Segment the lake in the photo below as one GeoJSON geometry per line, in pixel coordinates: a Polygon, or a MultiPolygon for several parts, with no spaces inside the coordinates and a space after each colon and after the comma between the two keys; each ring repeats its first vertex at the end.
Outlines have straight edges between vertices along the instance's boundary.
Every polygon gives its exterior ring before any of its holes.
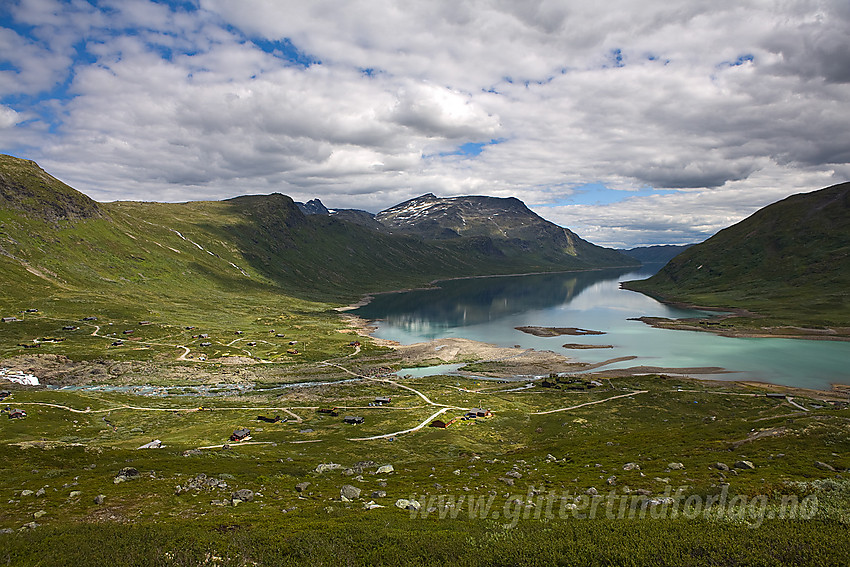
{"type": "Polygon", "coordinates": [[[641,365],[672,368],[721,367],[735,373],[710,375],[712,378],[763,381],[790,386],[826,389],[833,383],[850,383],[850,342],[722,337],[709,333],[659,329],[628,319],[644,316],[676,318],[699,316],[707,312],[670,307],[640,293],[620,289],[619,282],[650,277],[661,265],[648,265],[640,268],[440,281],[439,288],[378,295],[367,305],[352,312],[358,316],[377,321],[375,336],[408,344],[446,337],[460,337],[508,347],[517,346],[554,351],[580,361],[592,363],[627,356],[637,356],[634,360],[608,365],[603,369],[624,368],[641,365]],[[604,332],[599,335],[538,337],[516,330],[518,326],[573,327],[604,332]],[[562,347],[567,343],[590,345],[610,345],[614,348],[582,350],[562,347]]]}

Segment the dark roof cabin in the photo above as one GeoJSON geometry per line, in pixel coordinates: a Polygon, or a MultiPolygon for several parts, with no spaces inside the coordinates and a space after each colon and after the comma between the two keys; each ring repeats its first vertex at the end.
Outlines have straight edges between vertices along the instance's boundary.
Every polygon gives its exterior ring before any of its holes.
{"type": "Polygon", "coordinates": [[[471,418],[484,417],[490,417],[493,413],[489,410],[485,410],[480,408],[472,408],[466,415],[471,418]]]}
{"type": "Polygon", "coordinates": [[[353,416],[345,416],[343,421],[347,424],[361,424],[365,421],[363,417],[353,416]]]}
{"type": "Polygon", "coordinates": [[[17,408],[10,411],[9,416],[10,419],[14,419],[23,418],[27,415],[25,411],[17,408]]]}
{"type": "Polygon", "coordinates": [[[374,401],[375,404],[383,405],[392,403],[391,402],[391,398],[387,397],[376,397],[374,401]]]}
{"type": "Polygon", "coordinates": [[[430,427],[443,428],[447,428],[449,424],[447,422],[440,420],[433,420],[429,425],[430,427]]]}
{"type": "Polygon", "coordinates": [[[230,441],[241,441],[250,436],[250,430],[246,428],[236,429],[230,437],[230,441]]]}
{"type": "Polygon", "coordinates": [[[260,415],[258,415],[257,419],[258,421],[262,421],[268,423],[276,423],[281,421],[281,416],[277,415],[273,418],[260,415]]]}

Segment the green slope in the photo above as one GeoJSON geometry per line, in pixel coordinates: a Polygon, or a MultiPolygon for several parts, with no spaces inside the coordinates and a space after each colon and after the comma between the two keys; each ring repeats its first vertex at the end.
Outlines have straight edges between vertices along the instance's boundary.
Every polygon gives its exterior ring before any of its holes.
{"type": "MultiPolygon", "coordinates": [[[[56,336],[65,324],[92,315],[121,326],[144,320],[160,321],[159,335],[146,328],[148,342],[166,345],[186,344],[192,334],[179,332],[185,326],[206,325],[219,330],[247,328],[263,319],[265,325],[284,314],[301,314],[296,326],[325,328],[317,357],[346,337],[331,340],[333,325],[340,326],[337,318],[324,314],[332,305],[350,302],[365,293],[418,286],[439,278],[594,268],[594,261],[561,254],[534,253],[506,256],[493,248],[488,238],[476,236],[432,243],[411,236],[386,234],[324,215],[304,215],[290,198],[279,194],[241,197],[225,201],[172,204],[131,202],[97,203],[45,173],[34,162],[0,155],[0,316],[6,317],[34,307],[54,321],[0,327],[0,355],[22,353],[19,342],[29,343],[39,335],[56,336]]],[[[87,353],[87,343],[77,341],[77,352],[66,343],[50,352],[87,353]]],[[[140,357],[148,347],[138,347],[140,357]]],[[[280,349],[260,355],[280,354],[280,349]]],[[[224,346],[215,352],[228,354],[224,346]]],[[[43,344],[38,352],[50,350],[43,344]]]]}
{"type": "Polygon", "coordinates": [[[737,224],[725,229],[703,243],[694,246],[671,260],[658,274],[647,280],[627,283],[627,288],[671,299],[706,305],[746,308],[787,322],[821,325],[850,325],[850,182],[813,192],[794,195],[764,208],[737,224]]]}

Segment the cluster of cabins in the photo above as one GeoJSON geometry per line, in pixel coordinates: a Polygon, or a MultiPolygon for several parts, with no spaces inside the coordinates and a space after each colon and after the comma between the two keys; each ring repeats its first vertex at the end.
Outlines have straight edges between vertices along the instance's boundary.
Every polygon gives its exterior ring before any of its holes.
{"type": "Polygon", "coordinates": [[[429,424],[430,427],[443,428],[443,429],[447,428],[454,423],[458,421],[466,421],[471,419],[484,418],[488,418],[494,416],[490,409],[473,408],[464,415],[453,418],[447,421],[436,419],[429,424]]]}

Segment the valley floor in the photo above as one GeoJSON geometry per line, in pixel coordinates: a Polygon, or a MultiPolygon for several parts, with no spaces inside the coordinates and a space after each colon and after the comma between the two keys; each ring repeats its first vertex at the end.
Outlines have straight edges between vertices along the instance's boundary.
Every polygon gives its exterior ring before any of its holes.
{"type": "Polygon", "coordinates": [[[599,371],[593,377],[499,381],[468,376],[397,377],[390,372],[407,364],[475,358],[494,376],[522,374],[517,370],[570,363],[561,357],[452,340],[286,366],[129,362],[107,377],[81,379],[69,390],[9,384],[5,405],[27,411],[25,419],[4,419],[0,455],[7,471],[0,482],[0,558],[17,565],[153,564],[220,565],[339,564],[445,564],[492,565],[529,564],[779,565],[802,564],[844,565],[850,558],[846,536],[850,487],[843,471],[850,468],[850,411],[845,393],[801,391],[755,384],[695,380],[661,374],[618,376],[599,371]],[[251,437],[240,443],[227,438],[239,428],[249,428],[251,437]],[[463,419],[473,407],[490,411],[493,416],[463,419]],[[454,420],[447,428],[429,427],[433,419],[454,420]],[[360,426],[342,422],[348,415],[364,418],[360,426]],[[160,449],[139,449],[154,439],[161,441],[160,449]],[[68,550],[56,555],[57,541],[68,550]]]}

